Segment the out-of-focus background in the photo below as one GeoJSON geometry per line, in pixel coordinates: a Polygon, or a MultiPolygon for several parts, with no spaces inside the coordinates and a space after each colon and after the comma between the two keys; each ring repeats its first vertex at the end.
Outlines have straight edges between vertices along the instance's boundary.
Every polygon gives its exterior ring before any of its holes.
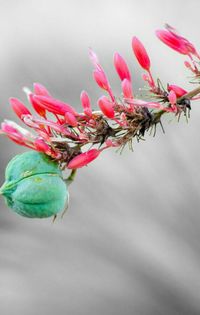
{"type": "MultiPolygon", "coordinates": [[[[200,105],[198,101],[193,106],[189,123],[182,119],[180,124],[164,118],[165,136],[159,128],[155,138],[147,136],[145,142],[135,145],[133,154],[126,149],[121,156],[111,150],[102,154],[100,158],[79,172],[75,182],[70,188],[70,207],[65,217],[52,224],[51,219],[33,220],[20,217],[6,207],[2,198],[0,200],[0,315],[66,314],[73,315],[191,315],[200,314],[200,150],[199,135],[200,105]]],[[[112,59],[114,51],[121,53],[127,61],[132,71],[135,91],[142,86],[141,71],[134,58],[131,49],[131,39],[134,34],[142,40],[151,56],[153,74],[160,77],[165,85],[167,82],[179,84],[188,89],[186,77],[188,73],[183,66],[184,58],[158,41],[154,35],[154,30],[163,26],[167,22],[177,28],[200,48],[200,25],[199,18],[200,2],[196,0],[156,1],[116,0],[104,1],[49,0],[19,1],[0,1],[0,118],[17,119],[11,111],[8,102],[10,96],[18,97],[26,102],[26,98],[21,90],[23,86],[31,87],[33,82],[39,82],[47,86],[54,96],[70,103],[80,109],[79,95],[83,88],[90,93],[94,106],[97,99],[102,93],[92,79],[92,69],[88,56],[88,47],[92,47],[97,53],[108,74],[116,95],[120,93],[120,83],[114,71],[112,59]]],[[[1,136],[0,141],[0,181],[4,182],[4,170],[9,160],[16,154],[25,150],[1,136]]]]}

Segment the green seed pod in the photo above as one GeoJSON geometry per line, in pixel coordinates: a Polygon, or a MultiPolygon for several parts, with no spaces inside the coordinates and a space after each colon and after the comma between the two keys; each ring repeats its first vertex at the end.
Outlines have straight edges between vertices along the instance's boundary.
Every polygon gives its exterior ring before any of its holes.
{"type": "Polygon", "coordinates": [[[23,216],[31,218],[43,218],[53,216],[62,211],[67,205],[68,199],[68,192],[66,184],[63,180],[61,172],[57,163],[53,161],[47,156],[44,154],[33,151],[29,151],[13,158],[8,164],[5,173],[5,177],[6,181],[0,189],[0,193],[5,197],[7,205],[13,209],[13,211],[23,216]]]}

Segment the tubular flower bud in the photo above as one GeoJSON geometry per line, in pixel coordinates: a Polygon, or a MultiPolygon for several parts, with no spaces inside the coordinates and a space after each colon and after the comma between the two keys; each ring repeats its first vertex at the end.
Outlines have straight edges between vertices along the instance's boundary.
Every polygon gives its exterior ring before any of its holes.
{"type": "Polygon", "coordinates": [[[68,192],[67,187],[61,176],[61,172],[59,169],[58,164],[49,159],[46,155],[38,152],[30,151],[14,157],[9,163],[6,169],[5,176],[5,182],[0,189],[0,193],[4,196],[7,204],[13,211],[25,217],[34,218],[44,218],[52,216],[64,210],[65,207],[68,200],[68,192]]]}
{"type": "Polygon", "coordinates": [[[88,164],[98,157],[101,151],[100,151],[96,149],[92,149],[84,153],[82,153],[73,158],[68,164],[67,167],[69,169],[75,169],[80,168],[87,165],[88,164]]]}
{"type": "Polygon", "coordinates": [[[174,50],[184,55],[187,55],[189,52],[189,50],[187,46],[184,42],[179,36],[175,36],[172,32],[170,32],[167,30],[157,30],[156,33],[157,37],[165,44],[174,50]]]}
{"type": "Polygon", "coordinates": [[[116,52],[114,55],[114,65],[117,72],[119,76],[122,81],[125,79],[129,80],[130,81],[131,81],[131,77],[130,72],[127,65],[125,61],[120,54],[116,52]]]}
{"type": "Polygon", "coordinates": [[[22,116],[25,115],[31,115],[30,111],[26,108],[24,104],[16,98],[10,98],[10,100],[9,100],[13,110],[20,119],[22,120],[22,116]]]}
{"type": "Polygon", "coordinates": [[[169,91],[174,91],[174,94],[175,92],[177,98],[178,98],[186,94],[187,92],[187,91],[180,87],[176,85],[168,85],[168,91],[171,92],[169,91]]]}
{"type": "Polygon", "coordinates": [[[48,96],[46,97],[51,97],[50,93],[49,92],[42,84],[38,83],[34,83],[33,85],[34,89],[34,94],[39,95],[48,96]]]}
{"type": "Polygon", "coordinates": [[[87,93],[88,92],[82,91],[80,97],[80,98],[82,105],[85,115],[90,116],[92,115],[92,111],[91,106],[90,99],[87,93]]]}
{"type": "Polygon", "coordinates": [[[35,148],[38,152],[42,152],[48,155],[51,155],[51,150],[47,143],[45,143],[43,139],[39,139],[39,138],[35,140],[34,143],[35,148]]]}
{"type": "Polygon", "coordinates": [[[34,94],[33,99],[37,104],[38,105],[46,110],[55,114],[62,115],[64,116],[66,112],[69,112],[75,115],[77,114],[73,107],[68,104],[63,102],[46,96],[35,95],[34,94]]]}
{"type": "Polygon", "coordinates": [[[176,107],[177,97],[174,91],[172,90],[171,90],[168,95],[168,99],[170,103],[171,107],[173,111],[177,111],[177,105],[176,107]]]}
{"type": "Polygon", "coordinates": [[[31,104],[36,112],[41,116],[45,118],[46,118],[46,111],[43,107],[42,108],[36,100],[35,102],[34,96],[33,94],[29,94],[28,97],[31,104]]]}
{"type": "Polygon", "coordinates": [[[121,87],[122,85],[122,90],[124,98],[128,98],[129,99],[133,98],[133,93],[131,83],[128,79],[124,79],[122,82],[121,87]]]}
{"type": "Polygon", "coordinates": [[[0,132],[3,134],[7,135],[11,140],[20,145],[25,145],[24,136],[15,128],[4,122],[1,124],[1,128],[0,132]]]}
{"type": "Polygon", "coordinates": [[[109,90],[109,84],[106,76],[104,72],[98,70],[94,70],[93,73],[94,78],[96,82],[99,86],[101,88],[107,91],[109,90]]]}
{"type": "Polygon", "coordinates": [[[105,96],[101,96],[103,97],[99,98],[98,102],[98,106],[99,106],[103,114],[107,117],[111,119],[114,118],[115,114],[113,106],[113,103],[105,96]]]}
{"type": "Polygon", "coordinates": [[[142,68],[149,72],[150,70],[150,61],[149,57],[145,48],[141,42],[137,37],[133,37],[132,42],[132,48],[136,58],[137,58],[138,62],[142,68]]]}
{"type": "Polygon", "coordinates": [[[67,112],[65,114],[65,120],[67,124],[73,127],[76,127],[77,125],[77,121],[76,117],[71,113],[67,112]]]}

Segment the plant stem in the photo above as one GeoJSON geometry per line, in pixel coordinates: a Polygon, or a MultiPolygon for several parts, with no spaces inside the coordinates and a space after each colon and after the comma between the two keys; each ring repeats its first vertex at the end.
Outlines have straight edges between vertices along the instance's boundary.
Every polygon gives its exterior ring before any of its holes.
{"type": "Polygon", "coordinates": [[[192,98],[200,93],[200,86],[195,89],[191,91],[186,94],[185,93],[182,97],[178,98],[177,102],[178,101],[179,102],[184,99],[192,99],[192,98]]]}
{"type": "Polygon", "coordinates": [[[67,184],[68,185],[69,185],[74,181],[77,171],[77,169],[73,169],[68,177],[65,181],[67,184]]]}

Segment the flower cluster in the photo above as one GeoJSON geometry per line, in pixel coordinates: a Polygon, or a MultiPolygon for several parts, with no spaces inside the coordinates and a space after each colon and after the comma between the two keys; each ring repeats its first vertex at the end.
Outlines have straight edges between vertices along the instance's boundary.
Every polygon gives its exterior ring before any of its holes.
{"type": "MultiPolygon", "coordinates": [[[[191,108],[191,100],[199,99],[200,87],[189,92],[174,83],[168,84],[165,89],[160,80],[153,78],[150,58],[144,46],[136,36],[132,38],[132,50],[139,64],[145,72],[142,77],[148,88],[148,98],[142,99],[135,97],[132,86],[132,77],[125,59],[118,53],[114,53],[114,67],[120,79],[122,92],[120,96],[116,97],[113,92],[107,76],[96,54],[90,48],[89,55],[94,68],[93,77],[97,84],[105,93],[97,100],[98,110],[94,110],[89,97],[86,91],[82,91],[80,97],[82,112],[78,112],[69,104],[54,98],[42,84],[35,83],[32,91],[25,88],[26,95],[32,107],[31,111],[19,100],[15,98],[10,98],[10,105],[21,121],[33,131],[25,129],[14,122],[6,119],[1,125],[0,133],[5,135],[18,144],[46,154],[59,163],[62,168],[75,169],[85,166],[98,157],[101,152],[107,148],[114,147],[121,149],[127,144],[132,148],[133,137],[139,140],[144,137],[145,132],[154,128],[161,122],[161,116],[166,113],[171,113],[179,118],[182,113],[187,117],[191,108]]],[[[177,33],[175,29],[166,24],[166,29],[156,31],[157,37],[166,45],[188,58],[183,65],[192,72],[195,82],[199,84],[200,72],[200,55],[192,43],[177,33]]]]}

